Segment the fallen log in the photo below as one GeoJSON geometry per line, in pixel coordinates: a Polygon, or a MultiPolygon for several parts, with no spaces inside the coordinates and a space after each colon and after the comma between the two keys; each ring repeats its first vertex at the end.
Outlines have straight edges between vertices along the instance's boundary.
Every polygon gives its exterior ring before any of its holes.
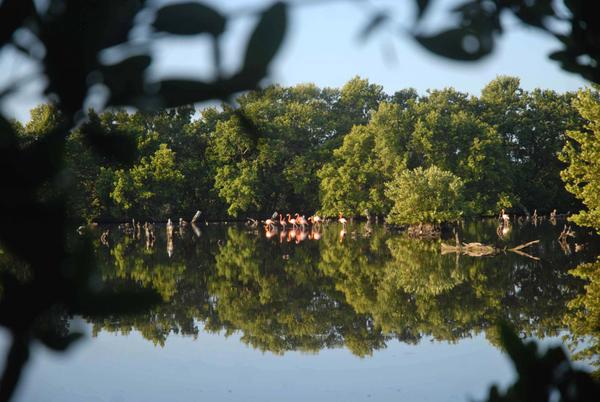
{"type": "Polygon", "coordinates": [[[453,253],[460,253],[475,256],[481,256],[492,255],[500,252],[500,250],[488,245],[476,242],[471,243],[464,243],[457,245],[450,245],[443,243],[441,244],[442,250],[442,254],[453,253]]]}
{"type": "Polygon", "coordinates": [[[506,248],[502,249],[489,245],[483,244],[478,242],[466,243],[457,243],[457,245],[452,245],[444,243],[441,243],[441,253],[446,254],[453,253],[466,255],[476,257],[492,256],[509,251],[535,260],[539,260],[539,258],[531,255],[520,250],[535,244],[539,243],[539,240],[534,240],[508,249],[506,248]]]}

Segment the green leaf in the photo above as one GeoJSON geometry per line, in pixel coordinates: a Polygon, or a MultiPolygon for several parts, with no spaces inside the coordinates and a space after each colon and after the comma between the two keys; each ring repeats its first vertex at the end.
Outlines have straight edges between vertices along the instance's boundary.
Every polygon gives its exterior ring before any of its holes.
{"type": "Polygon", "coordinates": [[[165,6],[158,10],[153,26],[156,30],[179,35],[192,35],[206,33],[215,36],[219,36],[224,32],[226,23],[226,18],[221,14],[212,8],[202,4],[194,2],[189,2],[165,6]]]}
{"type": "Polygon", "coordinates": [[[419,35],[414,35],[414,38],[423,46],[432,52],[441,56],[456,60],[465,61],[475,61],[489,54],[493,49],[493,39],[491,34],[483,34],[470,29],[458,28],[454,28],[431,36],[419,35]]]}
{"type": "Polygon", "coordinates": [[[246,50],[242,71],[261,77],[265,75],[268,66],[278,51],[284,39],[287,27],[287,5],[282,2],[277,2],[263,12],[259,21],[249,40],[246,50]]]}

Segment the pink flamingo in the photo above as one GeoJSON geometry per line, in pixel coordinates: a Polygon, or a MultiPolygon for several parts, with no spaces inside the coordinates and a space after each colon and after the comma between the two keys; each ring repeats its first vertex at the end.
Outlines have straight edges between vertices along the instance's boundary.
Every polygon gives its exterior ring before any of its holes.
{"type": "Polygon", "coordinates": [[[307,220],[303,217],[305,216],[299,216],[299,214],[296,214],[296,222],[302,229],[302,231],[305,231],[307,223],[307,220]]]}
{"type": "MultiPolygon", "coordinates": [[[[291,218],[291,215],[289,214],[287,214],[287,217],[288,223],[292,224],[293,229],[296,229],[297,225],[296,219],[295,218],[291,218]]],[[[296,215],[298,215],[297,213],[296,215]]]]}
{"type": "Polygon", "coordinates": [[[310,221],[315,225],[321,225],[322,221],[322,218],[317,215],[314,215],[310,217],[309,220],[310,221]]]}
{"type": "Polygon", "coordinates": [[[274,224],[275,224],[274,220],[269,218],[270,219],[268,219],[264,221],[265,225],[265,229],[268,230],[273,230],[274,228],[274,224]]]}
{"type": "Polygon", "coordinates": [[[346,218],[343,217],[342,212],[339,212],[339,217],[338,222],[342,223],[343,227],[343,230],[345,230],[347,222],[346,218]]]}

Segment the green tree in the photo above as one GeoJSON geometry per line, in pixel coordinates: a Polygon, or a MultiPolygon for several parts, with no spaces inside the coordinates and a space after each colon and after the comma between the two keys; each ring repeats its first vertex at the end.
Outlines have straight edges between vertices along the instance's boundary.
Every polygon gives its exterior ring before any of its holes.
{"type": "Polygon", "coordinates": [[[385,201],[382,196],[384,174],[379,168],[379,158],[375,151],[375,137],[372,128],[367,126],[354,126],[349,134],[345,136],[342,146],[333,152],[333,161],[328,163],[318,173],[321,180],[320,188],[321,192],[321,211],[326,215],[333,216],[342,211],[347,214],[362,215],[363,211],[367,210],[377,213],[383,213],[385,201]]]}
{"type": "Polygon", "coordinates": [[[251,154],[257,154],[257,145],[247,134],[238,118],[233,118],[225,122],[219,122],[216,127],[215,132],[211,146],[212,156],[215,160],[216,165],[215,186],[219,194],[228,204],[228,213],[233,216],[237,216],[241,211],[255,210],[261,207],[261,189],[264,183],[260,182],[259,171],[259,161],[251,159],[251,154]]]}
{"type": "Polygon", "coordinates": [[[390,182],[386,184],[386,196],[392,201],[393,205],[387,218],[388,222],[398,224],[408,224],[429,223],[438,224],[457,220],[461,218],[465,209],[463,190],[464,185],[462,180],[451,172],[445,171],[435,166],[425,169],[420,167],[413,170],[404,170],[390,182]]]}
{"type": "Polygon", "coordinates": [[[566,166],[556,157],[566,143],[565,131],[576,129],[581,123],[572,105],[573,93],[560,94],[550,90],[536,89],[528,93],[521,88],[519,78],[502,76],[490,82],[482,91],[479,107],[482,119],[496,130],[502,139],[503,147],[510,160],[511,169],[506,175],[506,180],[512,181],[512,188],[513,204],[528,212],[534,209],[541,211],[549,211],[553,209],[566,210],[578,208],[573,198],[563,187],[560,177],[560,172],[566,166]]]}
{"type": "Polygon", "coordinates": [[[216,125],[210,143],[209,150],[215,169],[215,185],[220,195],[228,205],[230,214],[236,216],[245,211],[268,213],[278,209],[309,211],[319,208],[318,190],[319,184],[317,172],[330,157],[332,149],[342,140],[340,125],[352,125],[367,121],[372,107],[377,107],[377,99],[382,96],[382,88],[357,78],[341,90],[319,88],[312,84],[303,84],[288,88],[273,85],[260,91],[246,93],[237,99],[241,109],[216,125]],[[250,134],[249,125],[262,134],[259,139],[250,134]],[[342,118],[340,107],[345,110],[342,118]]]}
{"type": "Polygon", "coordinates": [[[30,110],[30,119],[24,126],[19,124],[17,126],[20,144],[26,147],[51,131],[56,129],[62,124],[64,124],[64,118],[56,104],[49,103],[43,103],[30,110]]]}
{"type": "Polygon", "coordinates": [[[566,135],[570,138],[559,157],[568,164],[567,168],[560,173],[566,184],[566,189],[575,195],[584,204],[587,209],[582,211],[570,218],[579,225],[592,227],[600,232],[600,101],[598,92],[590,90],[579,91],[573,104],[585,121],[584,131],[568,131],[566,135]]]}
{"type": "Polygon", "coordinates": [[[575,359],[591,360],[596,369],[596,376],[600,375],[600,361],[597,360],[600,355],[600,258],[596,262],[581,264],[569,272],[573,276],[587,281],[584,291],[568,302],[568,310],[565,314],[563,320],[569,329],[570,347],[575,359]]]}
{"type": "Polygon", "coordinates": [[[377,110],[381,102],[389,99],[383,90],[381,85],[369,83],[368,79],[364,79],[356,76],[350,80],[340,89],[339,98],[335,105],[336,119],[336,133],[339,135],[344,135],[348,133],[354,125],[363,125],[367,124],[370,118],[371,114],[377,110]]]}
{"type": "Polygon", "coordinates": [[[385,182],[390,180],[394,174],[406,165],[406,150],[410,134],[406,127],[410,125],[411,115],[396,104],[381,102],[367,125],[355,125],[349,134],[345,135],[341,146],[333,151],[332,157],[318,173],[321,180],[320,188],[322,212],[327,215],[335,215],[341,211],[351,215],[362,215],[366,212],[382,215],[390,210],[390,202],[385,195],[385,182]]]}
{"type": "Polygon", "coordinates": [[[500,199],[511,191],[510,164],[498,133],[491,126],[480,119],[477,114],[477,100],[453,89],[432,90],[426,97],[419,98],[419,102],[415,104],[416,119],[412,133],[409,149],[408,167],[412,168],[421,166],[426,168],[434,165],[449,171],[463,179],[464,183],[465,198],[474,213],[482,214],[495,213],[500,199]]]}
{"type": "Polygon", "coordinates": [[[174,210],[179,195],[183,190],[182,185],[185,178],[181,171],[177,169],[175,161],[175,153],[165,144],[160,144],[159,148],[150,158],[142,157],[141,162],[128,170],[116,170],[115,175],[115,186],[111,195],[116,204],[126,213],[132,210],[138,211],[144,218],[168,217],[174,210]]]}

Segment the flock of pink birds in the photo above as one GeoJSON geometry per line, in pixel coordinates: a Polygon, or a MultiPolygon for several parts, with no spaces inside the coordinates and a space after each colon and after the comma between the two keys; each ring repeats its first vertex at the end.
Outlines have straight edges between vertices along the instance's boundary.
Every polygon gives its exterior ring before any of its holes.
{"type": "MultiPolygon", "coordinates": [[[[321,237],[321,228],[325,220],[317,215],[313,215],[307,218],[297,213],[293,216],[289,213],[284,215],[276,212],[271,217],[263,221],[264,225],[265,235],[269,239],[279,234],[280,243],[287,239],[288,243],[293,240],[297,243],[307,239],[314,240],[319,240],[321,237]],[[277,230],[281,227],[281,231],[277,230]]],[[[340,232],[340,238],[343,239],[346,234],[346,229],[347,219],[343,217],[343,213],[339,212],[338,222],[342,224],[342,229],[340,232]]]]}

